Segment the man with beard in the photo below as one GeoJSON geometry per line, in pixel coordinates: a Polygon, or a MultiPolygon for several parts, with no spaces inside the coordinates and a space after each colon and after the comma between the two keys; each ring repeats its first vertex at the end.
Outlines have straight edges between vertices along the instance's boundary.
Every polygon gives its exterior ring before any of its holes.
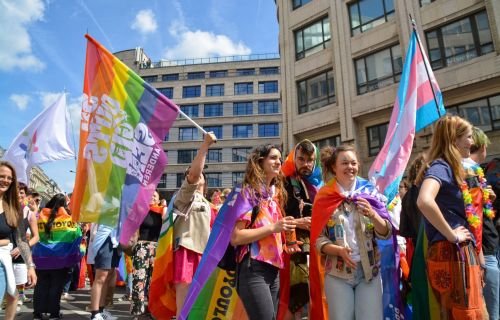
{"type": "Polygon", "coordinates": [[[308,260],[310,245],[310,232],[312,205],[315,196],[322,183],[322,174],[319,162],[319,151],[311,141],[305,139],[297,144],[293,151],[287,157],[282,167],[282,171],[286,178],[286,188],[288,197],[285,209],[286,216],[293,216],[296,220],[296,240],[287,238],[287,246],[293,246],[295,241],[299,244],[301,251],[285,256],[285,267],[280,276],[280,302],[278,319],[294,319],[296,314],[300,315],[304,306],[309,302],[308,267],[308,260]]]}

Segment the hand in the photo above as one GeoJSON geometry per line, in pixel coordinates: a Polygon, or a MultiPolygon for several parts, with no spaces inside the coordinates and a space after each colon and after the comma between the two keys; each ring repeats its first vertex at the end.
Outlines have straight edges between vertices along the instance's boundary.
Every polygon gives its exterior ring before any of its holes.
{"type": "Polygon", "coordinates": [[[11,256],[13,259],[17,259],[20,255],[20,251],[19,248],[15,247],[17,248],[14,248],[11,252],[11,256]]]}
{"type": "Polygon", "coordinates": [[[488,190],[490,200],[493,201],[496,199],[496,195],[494,191],[493,190],[491,185],[487,185],[486,188],[487,192],[488,190]]]}
{"type": "Polygon", "coordinates": [[[294,220],[296,221],[296,227],[302,229],[306,230],[310,230],[311,226],[311,217],[304,217],[302,218],[294,220]]]}
{"type": "Polygon", "coordinates": [[[34,200],[36,199],[30,199],[28,203],[28,208],[29,206],[30,211],[35,212],[37,212],[39,209],[39,204],[34,200]]]}
{"type": "Polygon", "coordinates": [[[272,226],[272,232],[274,233],[278,233],[284,231],[291,231],[295,229],[296,225],[295,219],[294,218],[290,216],[286,216],[281,219],[274,224],[272,226]]]}
{"type": "Polygon", "coordinates": [[[360,213],[365,216],[369,218],[373,218],[374,217],[376,213],[375,212],[368,201],[366,199],[362,198],[358,198],[356,201],[356,205],[360,213]]]}
{"type": "Polygon", "coordinates": [[[37,282],[37,278],[35,270],[33,267],[29,267],[28,270],[28,281],[25,287],[27,289],[35,287],[35,286],[37,282]]]}
{"type": "Polygon", "coordinates": [[[357,267],[357,263],[352,259],[350,255],[352,252],[352,250],[348,247],[339,247],[337,255],[337,256],[342,257],[342,258],[346,264],[346,266],[352,268],[350,269],[354,269],[357,267]]]}
{"type": "Polygon", "coordinates": [[[452,230],[455,236],[455,238],[451,240],[449,239],[447,239],[451,242],[456,243],[460,243],[472,240],[472,236],[469,230],[466,228],[462,226],[460,226],[452,230]]]}
{"type": "Polygon", "coordinates": [[[218,141],[217,140],[217,139],[214,133],[214,132],[211,131],[206,133],[204,137],[204,141],[203,143],[208,146],[210,146],[218,141]]]}

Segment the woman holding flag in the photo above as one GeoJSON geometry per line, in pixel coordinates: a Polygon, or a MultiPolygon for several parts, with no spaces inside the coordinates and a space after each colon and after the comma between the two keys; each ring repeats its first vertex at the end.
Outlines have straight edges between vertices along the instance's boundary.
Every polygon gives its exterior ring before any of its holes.
{"type": "Polygon", "coordinates": [[[237,291],[244,305],[250,320],[270,320],[276,318],[278,302],[279,280],[279,271],[284,265],[283,257],[284,245],[283,232],[295,230],[295,221],[293,217],[284,217],[283,205],[286,201],[286,191],[284,185],[284,177],[281,171],[281,151],[274,145],[265,145],[256,148],[249,156],[242,188],[242,192],[250,203],[257,204],[253,210],[240,213],[231,236],[231,245],[240,247],[237,258],[237,291]]]}
{"type": "Polygon", "coordinates": [[[377,192],[373,185],[358,176],[359,162],[354,147],[346,145],[342,145],[337,148],[327,147],[322,150],[321,157],[324,173],[334,176],[318,192],[313,205],[311,235],[311,243],[315,245],[316,250],[311,246],[310,278],[311,306],[311,319],[383,319],[382,295],[382,282],[380,272],[380,259],[375,238],[387,239],[391,236],[392,228],[385,205],[385,197],[377,192]],[[323,296],[323,284],[328,306],[326,311],[323,296]],[[325,257],[324,266],[320,266],[320,254],[325,257]],[[322,280],[320,269],[324,267],[325,276],[322,280]]]}
{"type": "Polygon", "coordinates": [[[446,116],[437,121],[430,149],[426,158],[426,162],[419,174],[417,181],[422,183],[417,204],[425,218],[425,230],[429,243],[426,259],[428,280],[435,294],[440,308],[439,312],[441,318],[452,319],[483,319],[484,313],[483,309],[484,303],[481,291],[480,266],[477,254],[474,248],[474,238],[469,229],[473,220],[466,209],[468,188],[465,179],[465,172],[462,166],[461,159],[470,157],[470,150],[472,143],[472,127],[470,123],[457,116],[446,116]]]}

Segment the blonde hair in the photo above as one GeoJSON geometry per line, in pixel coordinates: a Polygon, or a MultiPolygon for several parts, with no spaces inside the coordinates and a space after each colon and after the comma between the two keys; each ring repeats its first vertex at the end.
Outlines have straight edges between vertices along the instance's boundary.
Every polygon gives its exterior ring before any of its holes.
{"type": "Polygon", "coordinates": [[[3,195],[2,199],[3,203],[3,207],[7,224],[11,227],[17,227],[20,217],[20,205],[18,197],[18,184],[16,172],[13,166],[8,162],[4,161],[0,161],[0,167],[6,167],[11,170],[12,176],[12,180],[10,185],[3,195]]]}
{"type": "MultiPolygon", "coordinates": [[[[254,149],[248,157],[247,165],[243,183],[243,187],[251,197],[258,201],[261,196],[262,188],[266,188],[266,175],[262,166],[262,162],[269,154],[271,150],[275,149],[281,152],[280,148],[271,144],[266,145],[262,145],[254,149]]],[[[286,202],[287,196],[284,184],[286,179],[280,169],[279,175],[272,179],[271,184],[275,186],[276,196],[281,209],[286,202]]]]}
{"type": "Polygon", "coordinates": [[[459,185],[464,181],[465,173],[461,161],[462,157],[455,143],[457,139],[472,131],[472,125],[467,120],[455,115],[450,116],[445,116],[439,119],[436,124],[430,148],[425,158],[424,163],[417,177],[417,182],[421,183],[426,172],[432,162],[437,159],[442,159],[450,165],[455,180],[459,185]]]}

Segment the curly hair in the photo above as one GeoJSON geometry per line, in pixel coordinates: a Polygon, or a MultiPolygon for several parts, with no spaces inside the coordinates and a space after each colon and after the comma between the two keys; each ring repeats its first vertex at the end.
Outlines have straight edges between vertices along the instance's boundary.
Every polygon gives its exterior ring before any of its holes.
{"type": "MultiPolygon", "coordinates": [[[[267,144],[255,148],[248,157],[247,165],[242,187],[246,190],[248,194],[256,200],[260,199],[262,197],[261,193],[263,188],[266,188],[266,176],[261,162],[270,154],[271,150],[275,149],[281,152],[280,148],[271,144],[267,144]]],[[[287,195],[284,184],[285,184],[285,178],[282,172],[280,171],[277,177],[273,178],[271,185],[275,185],[276,196],[279,204],[282,208],[287,200],[287,195]]]]}
{"type": "Polygon", "coordinates": [[[7,167],[11,172],[12,176],[12,180],[10,185],[6,192],[3,195],[3,206],[5,214],[6,221],[9,226],[13,228],[18,226],[21,211],[18,196],[18,184],[16,172],[12,164],[6,161],[0,161],[0,167],[7,167]]]}

